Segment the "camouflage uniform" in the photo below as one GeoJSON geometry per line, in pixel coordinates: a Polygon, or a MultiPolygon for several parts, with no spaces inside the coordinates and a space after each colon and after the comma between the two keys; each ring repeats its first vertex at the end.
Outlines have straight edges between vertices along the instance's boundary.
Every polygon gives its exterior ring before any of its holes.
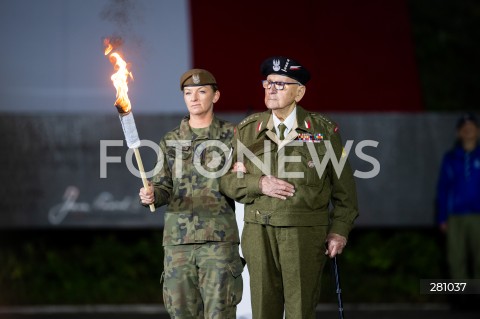
{"type": "MultiPolygon", "coordinates": [[[[335,124],[320,114],[309,112],[296,105],[296,124],[282,142],[278,139],[274,129],[271,111],[255,114],[242,121],[237,127],[236,138],[256,157],[263,163],[270,159],[270,172],[264,172],[247,157],[243,160],[247,173],[240,177],[235,173],[229,172],[221,178],[221,190],[230,197],[245,204],[245,224],[242,236],[242,250],[249,269],[253,317],[258,319],[281,318],[285,307],[286,318],[314,318],[316,305],[319,299],[321,273],[326,261],[324,241],[328,232],[334,233],[347,237],[358,214],[355,185],[351,169],[347,160],[339,178],[330,159],[322,175],[316,169],[322,170],[320,164],[327,154],[326,140],[331,143],[335,156],[339,161],[342,157],[342,143],[335,124]],[[262,194],[259,187],[259,181],[262,175],[273,175],[294,185],[296,194],[284,200],[276,199],[262,194]],[[284,163],[284,172],[303,172],[303,178],[285,177],[280,175],[284,163]],[[283,155],[289,156],[283,164],[279,160],[283,155]],[[328,210],[331,202],[333,209],[328,210]]],[[[235,149],[233,156],[234,163],[239,161],[240,148],[235,139],[233,145],[235,149]]]]}
{"type": "Polygon", "coordinates": [[[198,136],[190,129],[187,116],[182,121],[179,127],[166,134],[160,143],[160,154],[157,166],[158,170],[152,181],[154,187],[156,207],[166,205],[163,245],[165,250],[164,271],[164,300],[166,308],[172,318],[235,318],[236,306],[241,301],[242,289],[241,273],[243,268],[238,249],[239,237],[234,211],[234,202],[228,199],[220,193],[218,179],[204,174],[220,171],[222,167],[229,168],[229,164],[223,151],[211,146],[202,149],[202,143],[207,141],[229,145],[233,136],[233,125],[215,117],[208,129],[208,134],[198,136]]]}

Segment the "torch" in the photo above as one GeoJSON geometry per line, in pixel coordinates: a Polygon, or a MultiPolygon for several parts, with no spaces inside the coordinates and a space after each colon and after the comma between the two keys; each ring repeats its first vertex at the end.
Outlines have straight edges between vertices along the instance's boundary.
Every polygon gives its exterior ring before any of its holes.
{"type": "MultiPolygon", "coordinates": [[[[108,56],[110,61],[114,66],[115,73],[110,77],[116,90],[116,100],[114,105],[117,109],[127,145],[131,149],[133,149],[142,180],[144,188],[148,188],[148,183],[139,151],[140,141],[131,109],[131,104],[128,95],[128,87],[127,83],[129,78],[133,79],[133,74],[127,69],[127,64],[120,55],[119,53],[115,52],[111,53],[113,49],[109,39],[105,39],[104,43],[106,47],[105,50],[105,55],[108,56]]],[[[154,213],[155,209],[154,204],[149,204],[150,211],[154,213]]]]}

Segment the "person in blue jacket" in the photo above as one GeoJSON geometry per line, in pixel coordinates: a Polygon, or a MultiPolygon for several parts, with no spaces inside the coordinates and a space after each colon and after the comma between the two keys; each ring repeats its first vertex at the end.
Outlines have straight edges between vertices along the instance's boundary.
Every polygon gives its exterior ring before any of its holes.
{"type": "Polygon", "coordinates": [[[446,233],[447,257],[451,279],[480,279],[480,163],[479,124],[477,119],[472,113],[466,113],[458,120],[456,128],[457,134],[457,140],[455,146],[444,155],[439,177],[437,189],[437,203],[438,223],[441,231],[446,233]]]}

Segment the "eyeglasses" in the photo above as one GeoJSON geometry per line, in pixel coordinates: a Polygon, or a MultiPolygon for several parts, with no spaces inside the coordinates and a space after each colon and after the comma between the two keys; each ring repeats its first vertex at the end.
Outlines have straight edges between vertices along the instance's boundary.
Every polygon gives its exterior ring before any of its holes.
{"type": "Polygon", "coordinates": [[[302,85],[301,83],[297,82],[279,82],[267,80],[262,80],[262,82],[263,88],[268,89],[269,89],[272,87],[272,83],[273,84],[276,90],[283,90],[285,87],[285,85],[290,84],[302,85]]]}

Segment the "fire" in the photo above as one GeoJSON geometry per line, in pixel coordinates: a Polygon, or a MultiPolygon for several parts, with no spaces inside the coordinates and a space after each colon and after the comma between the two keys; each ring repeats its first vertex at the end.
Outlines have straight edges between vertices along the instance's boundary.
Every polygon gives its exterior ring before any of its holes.
{"type": "Polygon", "coordinates": [[[107,55],[113,50],[113,46],[109,43],[110,42],[106,40],[105,42],[106,46],[105,51],[105,55],[107,55]]]}
{"type": "Polygon", "coordinates": [[[114,65],[114,69],[116,72],[110,77],[116,90],[116,98],[115,105],[119,113],[128,113],[131,109],[131,104],[128,95],[128,80],[130,77],[133,81],[133,76],[131,72],[127,69],[127,64],[120,54],[116,52],[110,53],[113,51],[113,47],[109,39],[105,39],[104,43],[106,47],[105,50],[105,55],[109,57],[110,62],[114,65]]]}

